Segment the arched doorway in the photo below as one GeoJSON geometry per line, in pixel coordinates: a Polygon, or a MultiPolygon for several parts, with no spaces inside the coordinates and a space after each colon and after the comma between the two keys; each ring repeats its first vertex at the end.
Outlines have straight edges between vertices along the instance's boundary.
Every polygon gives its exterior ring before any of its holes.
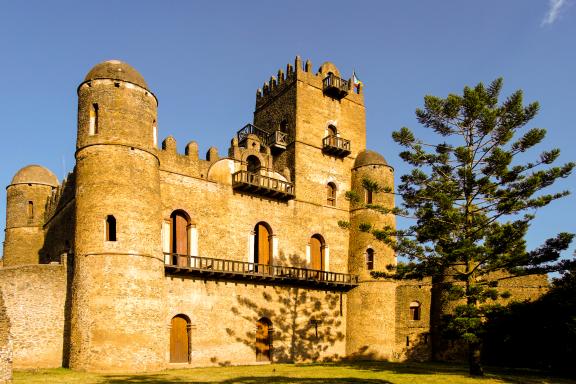
{"type": "MultiPolygon", "coordinates": [[[[259,264],[272,265],[272,245],[271,239],[272,231],[270,227],[267,223],[261,222],[256,225],[254,230],[255,234],[254,255],[254,263],[259,264]]],[[[259,266],[261,270],[258,270],[258,272],[266,273],[270,272],[268,267],[259,266]]]]}
{"type": "Polygon", "coordinates": [[[187,316],[180,314],[173,317],[171,321],[170,336],[170,363],[188,363],[190,355],[190,336],[189,332],[190,328],[190,321],[187,316]]]}
{"type": "Polygon", "coordinates": [[[185,211],[177,210],[171,214],[171,252],[173,255],[173,264],[180,266],[188,266],[188,258],[190,247],[188,230],[189,232],[190,222],[189,217],[185,211]]]}
{"type": "Polygon", "coordinates": [[[255,348],[256,350],[256,361],[271,361],[272,343],[272,335],[273,331],[272,326],[272,322],[268,318],[264,317],[257,321],[256,340],[255,348]]]}
{"type": "Polygon", "coordinates": [[[316,234],[311,237],[310,242],[310,267],[311,269],[323,271],[325,266],[325,256],[324,258],[325,243],[323,238],[320,234],[316,234]]]}

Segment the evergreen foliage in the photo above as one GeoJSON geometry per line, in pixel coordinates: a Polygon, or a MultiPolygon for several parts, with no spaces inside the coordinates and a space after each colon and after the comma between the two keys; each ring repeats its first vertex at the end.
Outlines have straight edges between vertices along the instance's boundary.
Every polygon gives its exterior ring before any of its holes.
{"type": "MultiPolygon", "coordinates": [[[[523,106],[523,91],[517,90],[500,104],[499,97],[503,82],[498,78],[487,87],[481,83],[473,88],[465,87],[462,95],[451,94],[444,98],[429,96],[424,97],[424,108],[415,110],[418,122],[438,135],[439,143],[427,143],[417,138],[410,129],[403,127],[392,135],[394,141],[403,147],[400,157],[412,167],[412,172],[401,177],[398,193],[403,199],[402,208],[386,212],[413,217],[416,223],[405,230],[395,230],[391,227],[366,229],[396,250],[398,256],[406,258],[409,262],[399,264],[394,273],[394,278],[417,278],[432,277],[433,287],[436,283],[444,297],[458,304],[452,312],[448,328],[469,345],[470,374],[482,375],[480,362],[481,330],[487,315],[493,308],[494,300],[510,294],[498,290],[498,279],[565,270],[575,262],[560,259],[560,252],[567,249],[574,235],[562,232],[536,249],[527,251],[525,237],[537,210],[567,195],[568,191],[549,193],[541,192],[557,180],[569,176],[575,165],[571,162],[558,166],[550,166],[559,158],[560,150],[554,149],[542,152],[536,160],[527,162],[525,153],[540,143],[545,137],[545,128],[524,129],[537,112],[540,106],[536,102],[523,106]]],[[[363,185],[375,191],[383,190],[376,183],[369,181],[363,185]]],[[[389,272],[374,272],[373,277],[390,277],[389,272]]]]}

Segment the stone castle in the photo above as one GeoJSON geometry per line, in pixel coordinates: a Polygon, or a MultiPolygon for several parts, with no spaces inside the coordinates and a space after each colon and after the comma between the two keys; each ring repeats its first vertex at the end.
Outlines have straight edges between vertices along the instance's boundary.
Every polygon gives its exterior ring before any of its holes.
{"type": "Polygon", "coordinates": [[[396,263],[394,251],[357,228],[360,223],[395,226],[395,219],[364,208],[364,202],[394,207],[394,194],[364,190],[362,180],[367,177],[393,189],[394,171],[379,153],[367,150],[363,86],[343,78],[333,63],[323,63],[317,72],[298,58],[257,90],[254,122],[237,131],[225,156],[211,147],[203,160],[194,141],[187,144],[184,154],[178,154],[175,140],[169,135],[158,148],[157,99],[137,70],[119,60],[97,64],[78,87],[78,119],[75,169],[61,184],[50,170],[34,164],[19,170],[8,187],[3,266],[0,270],[0,302],[9,334],[0,329],[12,345],[14,368],[67,366],[87,371],[153,371],[175,366],[199,366],[356,358],[399,360],[428,357],[430,286],[421,281],[403,282],[371,278],[370,270],[383,270],[396,263]],[[348,190],[365,199],[359,203],[345,198],[348,190]],[[350,222],[349,230],[340,227],[338,222],[350,222]]]}

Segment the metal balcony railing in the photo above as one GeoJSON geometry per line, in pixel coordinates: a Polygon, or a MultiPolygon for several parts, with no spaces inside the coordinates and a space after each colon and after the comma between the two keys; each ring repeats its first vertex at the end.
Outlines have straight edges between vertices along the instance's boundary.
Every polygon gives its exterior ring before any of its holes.
{"type": "Polygon", "coordinates": [[[232,175],[232,189],[245,191],[254,194],[267,196],[283,200],[288,200],[294,198],[294,185],[289,182],[255,173],[242,170],[237,172],[232,175]]]}
{"type": "Polygon", "coordinates": [[[323,151],[330,154],[337,156],[346,156],[350,154],[351,150],[350,141],[346,139],[337,136],[331,135],[323,138],[323,151]]]}
{"type": "Polygon", "coordinates": [[[352,288],[358,284],[358,276],[350,274],[276,265],[262,264],[240,261],[192,256],[169,253],[165,253],[165,269],[171,273],[201,275],[205,277],[220,278],[230,280],[255,280],[276,281],[280,283],[288,283],[296,285],[306,285],[339,288],[352,288]]]}
{"type": "Polygon", "coordinates": [[[324,93],[330,96],[335,98],[340,99],[344,97],[348,94],[349,90],[349,81],[343,79],[338,77],[331,73],[329,73],[327,77],[323,79],[323,89],[324,93]]]}

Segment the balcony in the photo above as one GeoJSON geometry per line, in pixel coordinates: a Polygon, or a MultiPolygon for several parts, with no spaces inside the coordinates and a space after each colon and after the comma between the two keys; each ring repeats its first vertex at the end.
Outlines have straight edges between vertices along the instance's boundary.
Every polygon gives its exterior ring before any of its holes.
{"type": "Polygon", "coordinates": [[[351,151],[350,141],[336,136],[332,135],[324,138],[323,141],[323,152],[335,156],[340,157],[344,157],[350,155],[351,151]]]}
{"type": "Polygon", "coordinates": [[[253,134],[260,138],[261,143],[274,149],[279,150],[285,150],[288,143],[288,134],[284,132],[278,130],[271,132],[257,127],[251,124],[247,124],[241,129],[237,132],[237,136],[239,145],[244,146],[248,135],[253,134]]]}
{"type": "Polygon", "coordinates": [[[303,286],[321,289],[348,290],[358,285],[358,277],[355,275],[276,265],[261,264],[239,261],[191,256],[169,253],[165,253],[165,271],[169,274],[194,276],[208,279],[238,281],[250,281],[256,283],[269,283],[297,286],[303,286]]]}
{"type": "Polygon", "coordinates": [[[282,180],[262,175],[258,173],[254,173],[246,171],[238,171],[232,175],[232,189],[246,192],[252,194],[266,196],[281,200],[289,200],[295,198],[293,184],[282,180]]]}
{"type": "Polygon", "coordinates": [[[329,73],[327,77],[323,79],[323,92],[329,96],[337,99],[341,99],[347,95],[349,90],[349,81],[340,78],[336,76],[331,73],[329,73]]]}

